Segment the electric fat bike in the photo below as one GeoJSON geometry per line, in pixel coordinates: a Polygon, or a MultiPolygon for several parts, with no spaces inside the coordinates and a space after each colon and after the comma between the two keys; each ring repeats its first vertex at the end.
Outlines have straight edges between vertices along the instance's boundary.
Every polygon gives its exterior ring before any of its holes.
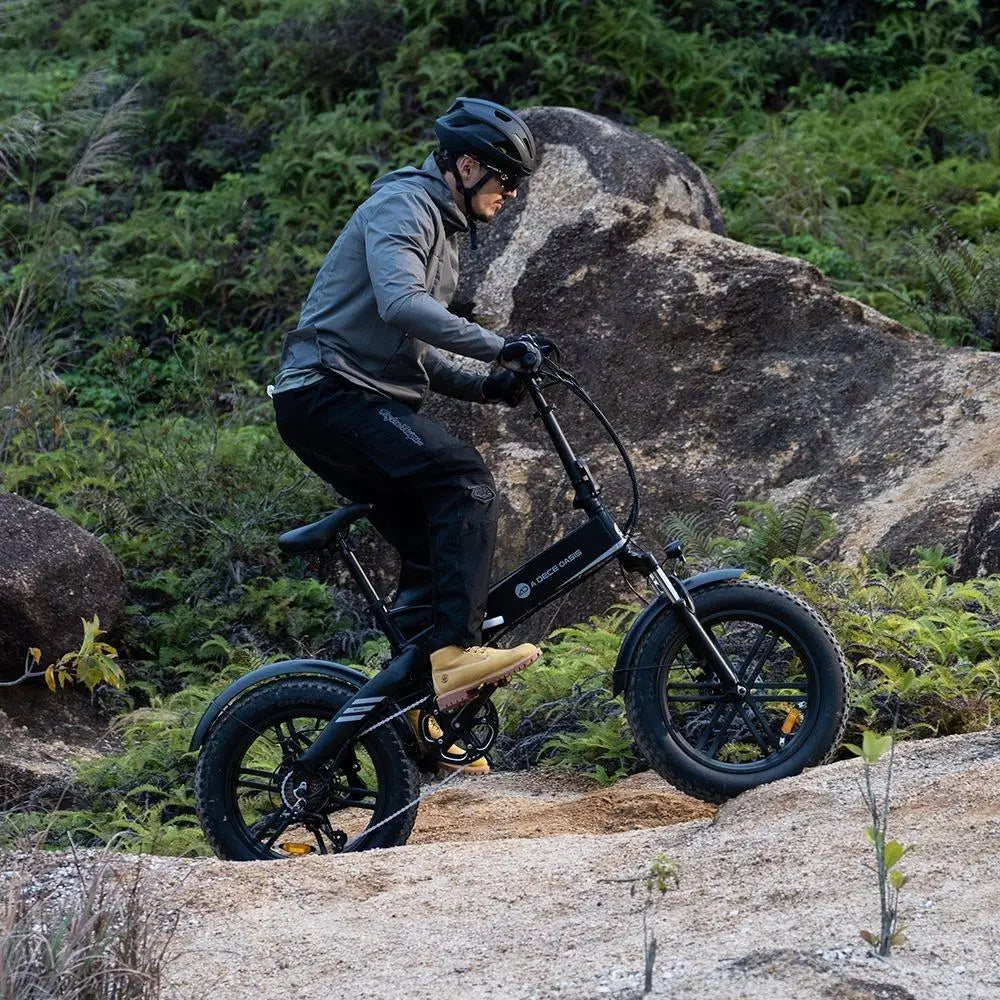
{"type": "MultiPolygon", "coordinates": [[[[491,587],[483,629],[483,644],[496,645],[511,629],[615,560],[625,572],[645,574],[655,596],[635,619],[623,641],[613,674],[613,693],[622,695],[634,740],[654,770],[678,788],[704,800],[720,802],[749,788],[797,773],[830,757],[843,735],[848,699],[845,661],[830,628],[807,603],[777,587],[744,579],[742,568],[717,569],[682,580],[664,570],[654,555],[633,540],[639,514],[639,488],[628,453],[608,420],[574,377],[549,358],[539,359],[536,373],[520,375],[571,483],[584,522],[491,587]],[[572,449],[542,391],[558,383],[587,404],[619,450],[634,493],[629,518],[622,529],[604,504],[588,466],[572,449]]],[[[420,773],[445,760],[460,768],[487,753],[498,735],[499,718],[490,698],[498,685],[485,685],[467,702],[446,712],[436,705],[426,655],[419,654],[419,639],[431,629],[430,585],[397,595],[391,604],[376,590],[357,558],[348,530],[372,508],[353,503],[312,524],[283,533],[277,542],[284,553],[308,553],[335,546],[391,647],[392,659],[372,677],[353,667],[314,658],[268,664],[237,680],[210,702],[193,735],[190,748],[200,752],[195,777],[196,805],[207,839],[220,858],[258,860],[396,846],[407,842],[421,799],[441,786],[420,793],[420,773]]],[[[671,560],[683,558],[676,541],[665,550],[671,560]]]]}

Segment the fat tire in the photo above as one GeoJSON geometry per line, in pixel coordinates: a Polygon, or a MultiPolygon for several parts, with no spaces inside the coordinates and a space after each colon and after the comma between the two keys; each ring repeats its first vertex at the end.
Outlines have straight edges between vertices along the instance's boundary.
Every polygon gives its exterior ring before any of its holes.
{"type": "Polygon", "coordinates": [[[823,763],[831,757],[842,740],[847,720],[849,676],[843,654],[829,626],[806,602],[779,587],[754,581],[740,580],[698,589],[693,596],[698,620],[723,612],[744,610],[769,613],[794,632],[816,671],[818,705],[811,705],[811,730],[795,752],[771,768],[743,774],[712,768],[693,758],[673,736],[664,717],[659,692],[661,671],[647,667],[673,656],[683,645],[685,630],[675,613],[668,608],[648,624],[627,667],[629,675],[625,693],[626,714],[636,743],[655,771],[678,789],[704,801],[721,803],[752,787],[800,773],[805,768],[823,763]]]}
{"type": "MultiPolygon", "coordinates": [[[[288,679],[273,682],[253,690],[232,704],[210,730],[203,745],[195,772],[194,785],[197,813],[206,839],[218,857],[234,861],[271,860],[275,857],[248,834],[239,819],[233,815],[229,785],[234,756],[245,739],[248,727],[259,730],[258,722],[285,708],[300,708],[305,716],[318,710],[334,714],[356,692],[347,685],[328,680],[308,679],[288,679]]],[[[419,772],[393,725],[383,725],[366,737],[364,743],[376,767],[380,790],[385,788],[387,794],[372,822],[402,809],[419,796],[419,772]]],[[[418,812],[415,805],[364,839],[361,850],[399,846],[406,843],[418,812]]]]}

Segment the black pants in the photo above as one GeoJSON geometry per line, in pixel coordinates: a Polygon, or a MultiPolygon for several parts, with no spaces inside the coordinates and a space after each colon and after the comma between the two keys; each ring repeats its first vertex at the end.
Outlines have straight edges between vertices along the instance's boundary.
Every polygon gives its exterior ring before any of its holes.
{"type": "Polygon", "coordinates": [[[478,451],[402,403],[376,395],[332,375],[323,382],[273,396],[279,435],[304,463],[351,501],[374,504],[370,519],[379,532],[399,551],[402,560],[399,591],[426,587],[429,578],[434,617],[428,650],[452,644],[464,647],[480,643],[496,536],[497,510],[495,484],[478,451]]]}

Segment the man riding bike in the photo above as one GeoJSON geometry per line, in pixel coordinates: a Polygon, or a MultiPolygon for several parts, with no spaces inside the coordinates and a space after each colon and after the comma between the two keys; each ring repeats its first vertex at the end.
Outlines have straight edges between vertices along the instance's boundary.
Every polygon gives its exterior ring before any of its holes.
{"type": "Polygon", "coordinates": [[[524,396],[523,380],[514,374],[553,346],[542,338],[505,338],[446,310],[458,283],[458,235],[468,230],[475,249],[475,224],[490,222],[536,166],[536,144],[519,115],[493,102],[461,97],[434,124],[440,147],[419,168],[405,167],[374,181],[372,195],[357,209],[327,255],[303,307],[297,329],[287,335],[272,392],[279,434],[301,460],[348,499],[374,505],[368,519],[401,554],[396,604],[402,607],[410,594],[429,594],[433,626],[419,646],[429,659],[438,705],[447,709],[468,700],[482,684],[498,682],[540,658],[540,650],[528,642],[509,650],[480,647],[496,535],[497,511],[495,482],[478,451],[417,411],[431,391],[467,401],[516,405],[524,396]],[[447,358],[438,348],[484,362],[499,362],[501,369],[474,371],[447,358]]]}

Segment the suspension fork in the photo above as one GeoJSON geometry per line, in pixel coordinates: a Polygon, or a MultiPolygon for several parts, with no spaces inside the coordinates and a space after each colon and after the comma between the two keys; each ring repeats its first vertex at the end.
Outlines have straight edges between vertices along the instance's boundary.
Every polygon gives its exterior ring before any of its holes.
{"type": "Polygon", "coordinates": [[[311,745],[295,763],[308,769],[315,769],[328,760],[336,758],[351,743],[355,736],[370,724],[385,702],[405,686],[426,663],[426,656],[415,645],[407,647],[381,671],[358,690],[326,725],[311,745]]]}
{"type": "Polygon", "coordinates": [[[695,653],[699,655],[711,666],[722,686],[724,693],[742,698],[746,696],[747,690],[726,657],[697,617],[692,599],[678,578],[666,573],[649,553],[644,553],[654,567],[648,577],[653,589],[666,598],[670,606],[687,628],[690,645],[695,653]]]}

